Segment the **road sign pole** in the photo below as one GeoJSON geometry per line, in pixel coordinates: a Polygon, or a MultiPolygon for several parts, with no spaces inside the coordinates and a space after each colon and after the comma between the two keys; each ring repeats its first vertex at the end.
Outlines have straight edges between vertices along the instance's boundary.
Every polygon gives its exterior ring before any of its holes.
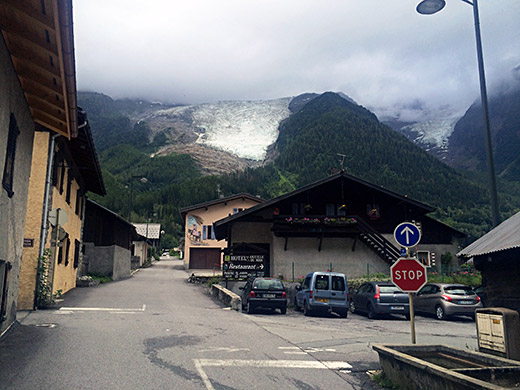
{"type": "Polygon", "coordinates": [[[415,322],[415,320],[414,311],[412,293],[408,292],[409,300],[409,308],[410,318],[411,330],[411,334],[412,344],[416,344],[415,322]]]}

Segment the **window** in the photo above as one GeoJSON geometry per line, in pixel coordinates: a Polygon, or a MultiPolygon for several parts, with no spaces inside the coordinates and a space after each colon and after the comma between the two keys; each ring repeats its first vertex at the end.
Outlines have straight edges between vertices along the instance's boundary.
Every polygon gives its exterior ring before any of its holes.
{"type": "Polygon", "coordinates": [[[332,276],[332,290],[337,291],[345,291],[345,282],[343,277],[339,276],[332,276]]]}
{"type": "Polygon", "coordinates": [[[8,291],[8,282],[10,270],[12,268],[11,263],[4,260],[0,260],[0,323],[6,319],[6,314],[8,291]]]}
{"type": "Polygon", "coordinates": [[[58,173],[60,165],[60,155],[57,153],[55,153],[53,164],[52,179],[52,183],[56,188],[58,185],[58,173]]]}
{"type": "Polygon", "coordinates": [[[329,216],[335,216],[335,205],[333,204],[327,203],[326,206],[326,215],[329,216]]]}
{"type": "Polygon", "coordinates": [[[305,290],[305,289],[309,289],[311,280],[311,279],[310,275],[309,277],[305,277],[307,278],[305,279],[302,285],[302,289],[305,290]]]}
{"type": "Polygon", "coordinates": [[[71,241],[69,237],[67,237],[64,243],[65,247],[66,245],[65,258],[65,266],[68,266],[69,264],[69,259],[70,247],[71,241]]]}
{"type": "Polygon", "coordinates": [[[17,139],[20,133],[17,124],[15,116],[11,113],[10,119],[6,156],[3,175],[2,183],[3,187],[7,192],[9,197],[13,197],[14,193],[13,189],[14,169],[15,157],[16,151],[17,139]]]}
{"type": "Polygon", "coordinates": [[[63,160],[60,165],[60,176],[59,191],[61,195],[63,193],[63,189],[65,176],[65,163],[63,160]]]}
{"type": "Polygon", "coordinates": [[[70,206],[71,198],[71,190],[72,182],[73,178],[72,171],[69,169],[67,173],[67,180],[66,197],[66,201],[70,206]]]}
{"type": "Polygon", "coordinates": [[[79,188],[76,192],[76,197],[75,210],[75,214],[79,216],[80,216],[82,209],[82,203],[83,199],[81,190],[79,188]]]}
{"type": "Polygon", "coordinates": [[[327,275],[317,275],[315,283],[315,288],[318,290],[328,290],[329,288],[329,276],[327,275]]]}
{"type": "Polygon", "coordinates": [[[216,240],[215,233],[212,225],[203,225],[202,239],[206,240],[207,239],[216,240]]]}
{"type": "Polygon", "coordinates": [[[431,267],[430,254],[430,252],[428,251],[418,251],[417,253],[417,257],[418,261],[425,265],[427,267],[431,267]]]}
{"type": "MultiPolygon", "coordinates": [[[[78,240],[75,240],[74,243],[74,262],[73,264],[74,268],[78,268],[79,264],[80,252],[81,248],[80,243],[78,240]]],[[[132,250],[133,252],[133,248],[132,246],[132,250]]]]}

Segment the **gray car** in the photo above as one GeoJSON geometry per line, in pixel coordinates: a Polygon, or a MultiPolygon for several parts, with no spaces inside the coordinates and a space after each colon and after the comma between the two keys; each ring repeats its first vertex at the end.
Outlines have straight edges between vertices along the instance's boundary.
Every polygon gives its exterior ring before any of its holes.
{"type": "Polygon", "coordinates": [[[475,293],[471,287],[465,285],[457,284],[430,283],[421,288],[413,299],[414,308],[414,312],[418,313],[433,314],[440,320],[444,320],[452,316],[463,315],[475,318],[475,309],[483,307],[479,296],[475,293]]]}
{"type": "Polygon", "coordinates": [[[409,310],[409,299],[408,294],[403,292],[391,282],[366,282],[361,285],[359,289],[354,290],[351,294],[350,301],[350,311],[353,313],[362,312],[367,314],[368,318],[374,319],[382,315],[393,314],[399,314],[404,315],[408,320],[410,315],[409,310]]]}

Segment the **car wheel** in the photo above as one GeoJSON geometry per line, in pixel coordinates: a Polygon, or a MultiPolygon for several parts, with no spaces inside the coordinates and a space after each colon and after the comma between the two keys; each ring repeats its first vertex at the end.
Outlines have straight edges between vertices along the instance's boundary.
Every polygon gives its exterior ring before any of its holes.
{"type": "Polygon", "coordinates": [[[345,309],[345,310],[338,312],[339,316],[342,318],[347,318],[348,316],[348,309],[345,309]]]}
{"type": "Polygon", "coordinates": [[[351,300],[349,306],[350,312],[352,313],[356,313],[356,309],[355,304],[353,300],[351,300]]]}
{"type": "Polygon", "coordinates": [[[445,320],[447,317],[444,309],[440,305],[436,307],[435,312],[436,316],[438,320],[445,320]]]}
{"type": "Polygon", "coordinates": [[[296,297],[295,296],[294,303],[294,307],[295,311],[301,311],[301,307],[298,304],[296,297]]]}
{"type": "Polygon", "coordinates": [[[308,302],[304,302],[303,311],[305,316],[309,316],[311,314],[311,310],[307,303],[308,302]]]}
{"type": "Polygon", "coordinates": [[[377,317],[377,315],[373,308],[374,307],[370,304],[369,303],[367,310],[367,315],[369,319],[376,319],[377,317]]]}
{"type": "Polygon", "coordinates": [[[280,308],[281,314],[286,314],[287,309],[285,306],[280,308]]]}
{"type": "Polygon", "coordinates": [[[407,319],[409,321],[411,317],[410,318],[410,314],[405,314],[406,321],[407,319]]]}
{"type": "Polygon", "coordinates": [[[248,314],[252,314],[254,312],[254,308],[253,305],[251,305],[248,301],[247,306],[247,312],[248,314]]]}

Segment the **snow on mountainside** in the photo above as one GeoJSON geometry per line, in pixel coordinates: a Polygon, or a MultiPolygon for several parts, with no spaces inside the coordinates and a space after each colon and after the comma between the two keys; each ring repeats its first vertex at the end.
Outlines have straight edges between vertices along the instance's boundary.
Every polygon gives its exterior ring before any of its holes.
{"type": "Polygon", "coordinates": [[[228,152],[242,158],[259,161],[264,159],[268,146],[274,143],[278,135],[278,124],[290,115],[289,107],[290,97],[266,101],[233,101],[178,107],[157,111],[140,119],[146,121],[155,132],[167,130],[170,134],[170,138],[176,138],[171,134],[177,134],[183,130],[186,134],[182,138],[189,143],[193,142],[205,146],[228,152]]]}
{"type": "Polygon", "coordinates": [[[434,119],[412,123],[384,122],[395,130],[403,134],[410,140],[425,150],[429,152],[438,158],[443,159],[448,150],[449,142],[449,138],[453,132],[456,124],[460,118],[460,116],[451,116],[447,118],[434,119]]]}

